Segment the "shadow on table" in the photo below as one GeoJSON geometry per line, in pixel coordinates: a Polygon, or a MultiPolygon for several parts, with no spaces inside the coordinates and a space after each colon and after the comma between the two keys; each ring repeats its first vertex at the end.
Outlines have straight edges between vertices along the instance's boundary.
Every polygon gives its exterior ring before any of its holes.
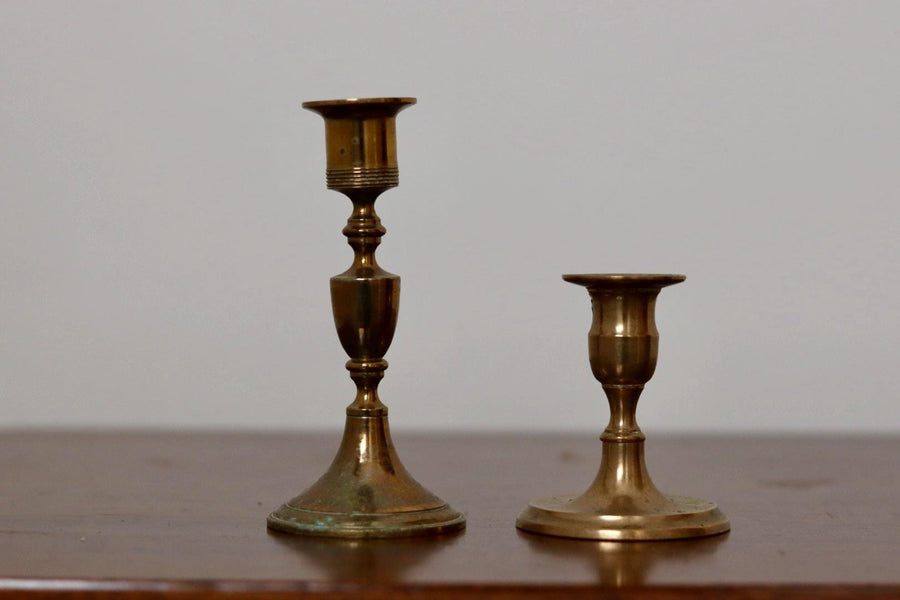
{"type": "Polygon", "coordinates": [[[700,561],[715,554],[728,538],[728,533],[704,538],[650,542],[628,542],[581,540],[544,536],[518,531],[519,537],[525,540],[532,551],[545,556],[568,561],[576,560],[586,563],[597,571],[598,581],[602,586],[615,587],[631,586],[645,584],[655,565],[668,563],[672,566],[700,561]]]}
{"type": "Polygon", "coordinates": [[[422,538],[370,539],[342,539],[293,535],[269,530],[269,537],[301,556],[306,561],[321,570],[325,579],[336,581],[394,582],[405,578],[411,569],[425,565],[443,551],[457,543],[462,537],[464,532],[429,537],[424,545],[422,538]]]}

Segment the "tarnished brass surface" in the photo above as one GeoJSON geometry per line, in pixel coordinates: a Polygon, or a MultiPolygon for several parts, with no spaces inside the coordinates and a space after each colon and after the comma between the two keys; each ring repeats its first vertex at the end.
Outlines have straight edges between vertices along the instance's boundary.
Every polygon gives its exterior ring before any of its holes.
{"type": "Polygon", "coordinates": [[[332,309],[339,340],[350,358],[346,366],[357,388],[356,399],[348,406],[343,440],[329,470],[307,490],[268,515],[268,527],[293,533],[337,537],[393,537],[435,534],[463,529],[465,517],[419,484],[405,469],[394,450],[389,431],[387,407],[379,400],[377,388],[389,363],[383,358],[392,342],[398,316],[400,277],[381,269],[374,256],[385,230],[373,206],[380,193],[398,185],[395,120],[397,112],[415,103],[414,98],[373,98],[307,102],[303,106],[324,116],[326,129],[327,187],[348,195],[354,207],[343,232],[354,251],[353,263],[347,271],[331,278],[332,309]]]}
{"type": "Polygon", "coordinates": [[[644,435],[636,423],[636,404],[645,384],[652,376],[656,368],[659,335],[655,322],[655,304],[659,291],[664,287],[682,282],[686,278],[681,275],[614,274],[596,275],[564,275],[563,280],[587,287],[592,303],[593,321],[588,337],[590,363],[594,375],[602,384],[610,405],[610,421],[600,437],[602,441],[602,456],[599,472],[590,487],[580,495],[556,496],[534,500],[518,517],[517,527],[530,532],[555,536],[607,540],[652,540],[697,537],[722,533],[729,530],[730,524],[715,503],[691,497],[663,495],[654,485],[646,469],[644,458],[644,435]]]}

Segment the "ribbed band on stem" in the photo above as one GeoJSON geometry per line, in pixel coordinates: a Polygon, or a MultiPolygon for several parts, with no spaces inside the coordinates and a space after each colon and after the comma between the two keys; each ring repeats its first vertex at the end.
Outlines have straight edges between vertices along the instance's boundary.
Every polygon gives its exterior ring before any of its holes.
{"type": "Polygon", "coordinates": [[[326,169],[326,176],[327,188],[334,189],[386,188],[399,186],[399,170],[395,167],[384,167],[374,168],[356,167],[349,169],[326,169]]]}

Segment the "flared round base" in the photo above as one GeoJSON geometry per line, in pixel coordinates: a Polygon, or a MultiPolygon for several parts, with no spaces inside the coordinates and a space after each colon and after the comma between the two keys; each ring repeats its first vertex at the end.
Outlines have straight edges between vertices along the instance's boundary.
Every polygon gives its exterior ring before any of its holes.
{"type": "Polygon", "coordinates": [[[433,535],[458,531],[465,527],[465,516],[447,505],[433,509],[390,513],[333,513],[307,510],[284,504],[268,516],[267,523],[269,528],[295,534],[331,537],[354,538],[382,538],[433,535]]]}
{"type": "Polygon", "coordinates": [[[578,495],[546,497],[533,501],[517,518],[516,527],[532,533],[562,537],[601,540],[635,541],[675,539],[707,536],[723,533],[730,529],[729,521],[719,510],[716,503],[696,498],[680,496],[665,496],[667,502],[665,508],[645,514],[606,514],[573,508],[572,502],[578,495]]]}

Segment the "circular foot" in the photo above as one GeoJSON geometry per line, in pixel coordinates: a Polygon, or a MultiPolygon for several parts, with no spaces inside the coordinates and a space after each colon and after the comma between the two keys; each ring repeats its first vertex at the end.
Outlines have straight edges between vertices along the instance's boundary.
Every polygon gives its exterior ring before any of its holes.
{"type": "Polygon", "coordinates": [[[383,538],[433,535],[461,530],[465,527],[465,516],[447,505],[435,509],[390,513],[334,513],[305,510],[286,504],[269,514],[267,524],[269,528],[289,533],[305,535],[348,538],[383,538]]]}
{"type": "Polygon", "coordinates": [[[518,517],[516,526],[522,530],[539,534],[582,539],[630,541],[675,539],[707,536],[723,533],[730,529],[729,521],[714,502],[683,496],[666,496],[667,502],[665,507],[648,514],[604,514],[600,512],[589,512],[572,507],[572,502],[578,495],[541,498],[532,502],[518,517]]]}

